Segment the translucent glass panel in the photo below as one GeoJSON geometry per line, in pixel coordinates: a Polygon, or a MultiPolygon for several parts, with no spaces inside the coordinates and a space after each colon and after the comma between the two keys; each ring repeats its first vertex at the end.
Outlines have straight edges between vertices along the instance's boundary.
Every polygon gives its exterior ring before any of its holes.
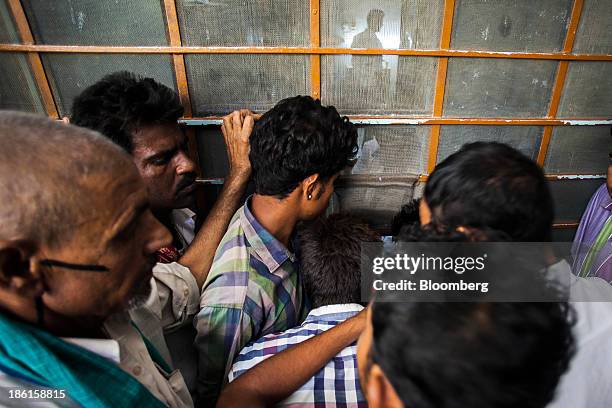
{"type": "Polygon", "coordinates": [[[352,174],[388,175],[395,174],[419,174],[425,171],[427,161],[429,144],[430,126],[368,126],[358,129],[359,158],[351,171],[352,174]]]}
{"type": "Polygon", "coordinates": [[[599,180],[565,180],[551,181],[549,184],[552,193],[555,209],[555,222],[579,221],[592,195],[606,180],[601,179],[599,180]]]}
{"type": "Polygon", "coordinates": [[[416,49],[430,49],[439,48],[441,27],[441,21],[443,10],[443,0],[407,0],[403,1],[391,0],[368,0],[364,1],[346,0],[320,0],[321,14],[321,43],[323,47],[360,48],[378,48],[395,49],[399,48],[416,49]]]}
{"type": "Polygon", "coordinates": [[[263,0],[255,1],[233,0],[216,1],[193,0],[177,0],[177,9],[181,31],[183,44],[191,46],[309,46],[309,2],[298,0],[263,0]]]}
{"type": "Polygon", "coordinates": [[[577,53],[597,53],[608,54],[612,53],[612,36],[609,34],[612,33],[612,5],[609,0],[585,0],[582,11],[580,23],[576,34],[573,51],[577,53]]]}
{"type": "Polygon", "coordinates": [[[188,73],[190,93],[194,115],[203,116],[225,114],[233,110],[241,108],[247,108],[260,112],[266,111],[282,99],[292,96],[310,94],[310,84],[309,57],[302,55],[187,55],[185,59],[188,73]]]}
{"type": "Polygon", "coordinates": [[[568,72],[562,97],[557,117],[600,117],[609,118],[612,114],[612,62],[607,62],[581,61],[579,62],[570,62],[568,72]]]}
{"type": "Polygon", "coordinates": [[[464,144],[479,141],[493,141],[507,144],[517,149],[527,156],[534,160],[537,158],[543,132],[543,127],[535,126],[476,126],[450,125],[441,127],[438,149],[437,162],[439,163],[453,153],[459,150],[464,144]]]}
{"type": "Polygon", "coordinates": [[[455,49],[469,49],[503,51],[530,51],[549,52],[558,51],[562,49],[573,0],[540,0],[536,2],[526,1],[486,0],[456,0],[451,47],[455,49]]]}
{"type": "Polygon", "coordinates": [[[107,1],[95,0],[22,0],[36,43],[49,44],[74,45],[127,45],[150,46],[167,45],[167,40],[161,0],[142,1],[124,0],[107,1]]]}
{"type": "Polygon", "coordinates": [[[5,0],[0,3],[0,43],[20,43],[19,36],[15,28],[14,20],[5,0]]]}
{"type": "Polygon", "coordinates": [[[444,107],[444,114],[448,116],[483,117],[542,117],[546,115],[557,66],[557,61],[541,61],[510,59],[450,58],[448,65],[444,107]]]}
{"type": "Polygon", "coordinates": [[[229,167],[223,136],[218,126],[197,127],[196,135],[201,173],[204,178],[221,178],[227,175],[229,167]]]}
{"type": "Polygon", "coordinates": [[[339,56],[322,56],[322,99],[324,103],[334,105],[340,112],[355,114],[382,114],[391,113],[409,115],[431,114],[433,110],[433,104],[437,58],[393,56],[339,55],[339,56]]]}
{"type": "Polygon", "coordinates": [[[69,114],[73,99],[87,87],[91,85],[106,75],[115,72],[125,70],[147,77],[151,77],[171,88],[176,89],[172,66],[171,57],[167,55],[136,55],[114,54],[48,54],[41,54],[59,110],[62,115],[69,114]]]}
{"type": "Polygon", "coordinates": [[[546,173],[579,173],[606,174],[609,162],[608,153],[612,152],[611,126],[561,126],[555,128],[548,149],[545,167],[546,173]]]}
{"type": "Polygon", "coordinates": [[[7,109],[40,113],[45,113],[38,90],[37,86],[30,70],[27,54],[7,53],[0,53],[0,109],[7,109]]]}
{"type": "Polygon", "coordinates": [[[345,185],[337,182],[334,194],[338,204],[333,206],[343,212],[350,212],[355,215],[364,218],[369,224],[375,228],[385,230],[389,230],[391,221],[394,215],[400,210],[401,206],[413,199],[415,178],[414,181],[406,180],[405,182],[387,183],[383,182],[379,183],[361,183],[357,185],[350,182],[345,185]]]}

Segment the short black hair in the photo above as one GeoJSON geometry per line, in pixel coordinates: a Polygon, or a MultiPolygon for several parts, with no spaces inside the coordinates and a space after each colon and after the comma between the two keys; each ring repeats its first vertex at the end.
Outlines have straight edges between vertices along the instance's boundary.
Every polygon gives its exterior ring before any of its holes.
{"type": "MultiPolygon", "coordinates": [[[[372,307],[373,339],[368,361],[379,365],[406,407],[417,408],[445,407],[450,408],[468,407],[475,408],[545,407],[552,399],[561,375],[567,370],[575,349],[572,327],[575,321],[574,311],[566,301],[552,302],[489,302],[477,300],[473,302],[387,302],[375,301],[372,307]]],[[[456,230],[445,230],[440,226],[429,224],[423,227],[413,226],[401,235],[402,241],[435,243],[440,242],[507,241],[511,238],[502,231],[488,230],[474,231],[469,236],[456,230]]],[[[525,285],[524,277],[533,274],[529,284],[534,285],[549,299],[567,299],[562,289],[548,281],[538,269],[516,264],[522,271],[513,270],[507,277],[511,285],[525,285]]],[[[505,259],[502,251],[497,261],[503,263],[505,259]]]]}
{"type": "Polygon", "coordinates": [[[477,228],[486,227],[503,231],[515,241],[536,242],[551,241],[554,213],[552,197],[542,169],[533,161],[515,149],[505,144],[494,142],[477,142],[464,145],[461,149],[436,166],[425,185],[424,198],[431,211],[433,220],[450,228],[464,226],[477,228]]]}
{"type": "Polygon", "coordinates": [[[396,238],[406,228],[408,228],[413,225],[420,225],[419,211],[419,207],[420,199],[414,199],[409,202],[401,207],[400,211],[393,217],[391,224],[391,235],[396,238]]]}
{"type": "Polygon", "coordinates": [[[514,407],[543,408],[552,400],[560,377],[566,370],[574,350],[568,304],[563,302],[468,302],[464,303],[442,302],[382,302],[373,304],[372,315],[373,339],[369,362],[378,364],[406,407],[417,408],[464,408],[509,408],[514,407]]]}
{"type": "Polygon", "coordinates": [[[87,88],[74,99],[70,120],[72,124],[98,131],[131,154],[133,149],[132,133],[142,126],[176,123],[177,119],[183,115],[184,110],[177,93],[173,90],[151,78],[145,78],[126,71],[111,73],[87,88]]]}
{"type": "Polygon", "coordinates": [[[256,193],[284,198],[296,188],[300,182],[309,176],[318,173],[321,180],[325,181],[353,162],[357,152],[357,132],[355,126],[345,117],[341,117],[333,106],[323,107],[319,101],[307,96],[297,96],[282,100],[256,122],[250,141],[250,158],[256,193]]]}
{"type": "Polygon", "coordinates": [[[349,303],[361,303],[361,243],[366,242],[381,242],[380,235],[359,218],[346,214],[333,214],[326,218],[320,218],[299,231],[301,274],[306,292],[314,308],[327,305],[349,303]]]}

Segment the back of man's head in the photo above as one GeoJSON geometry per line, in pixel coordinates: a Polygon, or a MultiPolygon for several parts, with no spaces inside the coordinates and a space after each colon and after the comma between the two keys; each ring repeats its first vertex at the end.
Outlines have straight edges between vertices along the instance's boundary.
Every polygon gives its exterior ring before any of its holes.
{"type": "Polygon", "coordinates": [[[380,235],[358,218],[345,214],[334,214],[326,218],[321,218],[300,231],[301,272],[306,292],[314,308],[334,304],[360,303],[361,299],[361,244],[365,242],[381,242],[380,235]]]}
{"type": "MultiPolygon", "coordinates": [[[[481,301],[476,296],[472,302],[443,301],[431,302],[410,302],[399,293],[395,302],[374,300],[371,316],[372,332],[365,373],[372,373],[373,366],[377,365],[391,384],[395,393],[406,408],[463,407],[478,408],[545,407],[552,399],[561,375],[566,371],[574,351],[574,341],[571,330],[574,316],[562,289],[533,271],[532,265],[513,262],[516,267],[506,273],[504,286],[517,290],[526,285],[542,294],[542,299],[555,299],[560,301],[538,302],[481,301]],[[534,276],[527,284],[526,276],[534,276]]],[[[462,245],[471,246],[474,241],[482,242],[487,241],[504,242],[509,238],[502,232],[492,230],[472,231],[467,235],[455,230],[441,230],[429,225],[423,228],[414,227],[402,235],[403,240],[425,244],[454,243],[451,255],[462,252],[462,245]]],[[[497,251],[487,259],[487,268],[510,263],[512,255],[503,251],[497,251]]],[[[444,294],[447,299],[457,299],[451,292],[444,294]]],[[[371,379],[366,375],[364,384],[367,388],[371,379]]]]}
{"type": "Polygon", "coordinates": [[[103,189],[106,182],[118,174],[125,174],[131,171],[137,175],[136,169],[127,155],[118,147],[97,133],[39,116],[15,112],[0,112],[0,216],[0,240],[23,239],[50,246],[64,243],[85,218],[95,216],[92,212],[99,197],[93,192],[103,189]]]}
{"type": "Polygon", "coordinates": [[[552,196],[541,168],[534,162],[516,150],[504,144],[492,142],[478,142],[463,146],[461,150],[450,156],[436,167],[428,179],[424,193],[424,199],[432,214],[432,219],[439,224],[452,228],[463,226],[478,228],[482,227],[500,230],[506,233],[515,241],[550,241],[554,214],[552,196]]]}
{"type": "Polygon", "coordinates": [[[282,100],[256,122],[250,141],[251,147],[250,152],[255,190],[259,194],[284,198],[296,188],[301,181],[314,174],[318,174],[321,181],[326,181],[352,163],[357,151],[357,132],[355,126],[345,117],[341,117],[333,106],[323,107],[319,101],[307,96],[298,96],[282,100]]]}
{"type": "Polygon", "coordinates": [[[372,312],[373,333],[370,363],[377,364],[390,382],[399,398],[407,408],[462,407],[479,408],[544,407],[552,400],[558,381],[567,368],[573,351],[573,345],[567,303],[475,302],[471,303],[433,302],[384,302],[374,304],[372,312]]]}
{"type": "Polygon", "coordinates": [[[70,120],[72,124],[95,130],[109,138],[130,154],[133,148],[132,136],[140,127],[145,126],[163,124],[175,124],[178,118],[183,115],[183,108],[176,92],[151,78],[144,78],[129,72],[123,71],[110,74],[84,90],[73,102],[70,120]]]}

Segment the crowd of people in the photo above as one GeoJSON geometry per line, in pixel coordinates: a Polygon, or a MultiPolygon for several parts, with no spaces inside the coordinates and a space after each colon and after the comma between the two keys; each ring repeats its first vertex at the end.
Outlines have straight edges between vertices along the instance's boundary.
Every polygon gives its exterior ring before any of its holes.
{"type": "MultiPolygon", "coordinates": [[[[549,269],[569,283],[569,295],[552,302],[457,302],[363,301],[362,245],[382,243],[382,236],[359,218],[347,213],[326,214],[338,175],[355,163],[358,153],[357,128],[333,108],[307,96],[287,97],[261,116],[245,109],[225,116],[221,127],[230,167],[221,192],[207,215],[195,213],[196,168],[188,153],[188,141],[177,120],[184,113],[177,93],[152,79],[121,71],[107,76],[82,92],[74,101],[70,115],[62,121],[11,111],[0,112],[0,395],[1,406],[164,407],[471,407],[612,407],[612,164],[605,184],[594,194],[577,232],[570,259],[556,259],[553,253],[541,254],[549,269]],[[254,185],[254,193],[245,198],[248,182],[254,185]]],[[[551,242],[554,214],[551,190],[540,166],[513,148],[502,143],[478,142],[466,145],[437,165],[427,180],[422,197],[406,204],[391,222],[395,242],[551,242]]],[[[534,280],[544,291],[558,290],[545,279],[534,280]]],[[[519,272],[507,279],[522,279],[519,272]]]]}

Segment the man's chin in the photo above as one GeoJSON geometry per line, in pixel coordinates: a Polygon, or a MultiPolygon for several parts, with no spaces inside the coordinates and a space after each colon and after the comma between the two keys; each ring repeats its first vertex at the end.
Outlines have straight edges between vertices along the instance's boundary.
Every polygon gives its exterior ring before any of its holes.
{"type": "Polygon", "coordinates": [[[177,197],[173,204],[173,208],[175,209],[190,208],[194,206],[195,204],[195,194],[191,193],[193,194],[182,196],[177,197]]]}

